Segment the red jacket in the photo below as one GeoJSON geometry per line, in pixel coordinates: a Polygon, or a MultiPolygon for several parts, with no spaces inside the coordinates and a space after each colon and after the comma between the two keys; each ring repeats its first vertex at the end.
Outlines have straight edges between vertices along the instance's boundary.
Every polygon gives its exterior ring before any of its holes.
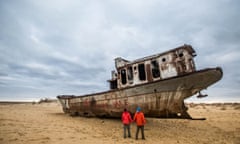
{"type": "Polygon", "coordinates": [[[127,112],[123,112],[122,115],[122,123],[124,124],[128,124],[132,122],[132,119],[130,113],[126,111],[127,112]]]}
{"type": "Polygon", "coordinates": [[[141,112],[136,112],[134,116],[134,121],[136,121],[136,124],[139,126],[141,126],[145,125],[146,121],[143,113],[141,112]]]}

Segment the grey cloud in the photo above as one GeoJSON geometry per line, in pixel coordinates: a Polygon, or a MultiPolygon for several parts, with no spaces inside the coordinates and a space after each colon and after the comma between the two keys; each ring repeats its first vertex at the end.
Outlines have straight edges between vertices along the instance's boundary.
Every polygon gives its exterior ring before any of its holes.
{"type": "Polygon", "coordinates": [[[219,0],[208,1],[206,0],[198,2],[191,0],[185,2],[176,0],[166,1],[161,1],[155,0],[147,2],[135,0],[131,1],[124,0],[118,1],[69,1],[65,0],[59,1],[55,0],[51,1],[36,1],[24,0],[20,1],[0,1],[0,25],[1,29],[0,40],[0,83],[0,95],[15,95],[20,97],[25,94],[31,96],[53,95],[73,93],[75,94],[93,92],[104,90],[108,87],[106,81],[110,76],[110,72],[114,67],[114,58],[119,56],[127,59],[132,60],[149,55],[162,52],[186,43],[192,45],[197,52],[196,62],[197,68],[202,69],[202,68],[219,66],[223,67],[224,73],[224,78],[209,90],[211,94],[216,89],[226,87],[227,92],[223,95],[230,95],[232,87],[234,90],[234,94],[240,94],[240,91],[235,89],[239,87],[239,79],[231,79],[239,76],[239,72],[235,70],[239,65],[240,59],[236,56],[239,52],[240,22],[238,8],[239,2],[235,0],[219,0]]]}

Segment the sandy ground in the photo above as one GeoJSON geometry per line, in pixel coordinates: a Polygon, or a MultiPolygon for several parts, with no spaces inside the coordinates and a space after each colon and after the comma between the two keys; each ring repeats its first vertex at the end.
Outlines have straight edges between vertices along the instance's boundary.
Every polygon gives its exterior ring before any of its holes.
{"type": "Polygon", "coordinates": [[[240,104],[221,104],[209,105],[203,104],[199,105],[193,104],[188,105],[189,107],[189,113],[194,117],[205,117],[207,120],[166,119],[147,118],[147,123],[145,129],[146,140],[135,140],[135,134],[136,126],[133,122],[131,126],[132,138],[123,139],[123,130],[121,122],[119,119],[106,119],[94,118],[72,117],[63,113],[61,107],[58,103],[26,104],[7,104],[0,104],[0,144],[76,144],[82,143],[80,144],[105,143],[116,144],[120,143],[151,144],[223,144],[240,144],[240,104]]]}

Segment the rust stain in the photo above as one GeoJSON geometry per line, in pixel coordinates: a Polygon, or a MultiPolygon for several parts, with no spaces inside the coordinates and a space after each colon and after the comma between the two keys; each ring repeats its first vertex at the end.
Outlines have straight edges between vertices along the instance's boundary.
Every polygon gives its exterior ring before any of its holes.
{"type": "Polygon", "coordinates": [[[112,70],[112,78],[108,81],[110,85],[110,90],[108,91],[79,96],[67,95],[63,95],[57,96],[62,105],[63,109],[65,113],[76,114],[84,116],[99,116],[120,117],[123,109],[127,108],[130,112],[134,113],[137,106],[141,107],[146,116],[153,117],[174,117],[191,118],[187,112],[187,108],[184,103],[184,99],[190,97],[218,81],[222,78],[223,73],[221,68],[211,68],[200,70],[196,70],[195,64],[193,59],[196,55],[194,49],[189,45],[184,45],[163,53],[157,54],[132,61],[129,61],[119,57],[115,59],[116,72],[112,70]]]}

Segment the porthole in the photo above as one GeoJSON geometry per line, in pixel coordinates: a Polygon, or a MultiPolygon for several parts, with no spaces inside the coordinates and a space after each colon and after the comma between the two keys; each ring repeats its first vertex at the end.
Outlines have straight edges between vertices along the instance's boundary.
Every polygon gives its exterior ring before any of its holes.
{"type": "Polygon", "coordinates": [[[180,52],[179,57],[183,57],[183,55],[185,54],[181,53],[180,52]]]}
{"type": "Polygon", "coordinates": [[[165,62],[166,60],[166,58],[162,58],[162,62],[165,62]]]}

